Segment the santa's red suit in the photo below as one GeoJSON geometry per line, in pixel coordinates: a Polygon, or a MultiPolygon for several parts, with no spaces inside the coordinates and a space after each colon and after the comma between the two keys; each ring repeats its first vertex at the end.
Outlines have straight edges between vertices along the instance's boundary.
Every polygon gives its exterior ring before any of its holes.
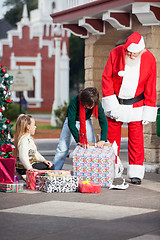
{"type": "Polygon", "coordinates": [[[102,91],[103,95],[102,102],[103,107],[108,120],[108,139],[112,144],[115,140],[120,150],[121,134],[121,127],[124,122],[128,123],[128,145],[129,165],[127,171],[128,178],[138,177],[137,178],[143,179],[145,170],[143,165],[144,157],[143,132],[143,123],[156,121],[157,110],[156,105],[156,62],[154,57],[151,52],[146,49],[143,38],[138,32],[135,32],[128,37],[124,45],[121,45],[113,49],[110,54],[102,76],[102,91]],[[133,53],[140,53],[136,59],[136,64],[126,64],[126,51],[133,53]]]}

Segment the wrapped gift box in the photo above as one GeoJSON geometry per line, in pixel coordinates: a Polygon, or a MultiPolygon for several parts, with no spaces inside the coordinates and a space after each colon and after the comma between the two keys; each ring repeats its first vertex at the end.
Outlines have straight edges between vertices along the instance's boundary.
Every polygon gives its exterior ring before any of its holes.
{"type": "Polygon", "coordinates": [[[42,176],[38,176],[36,177],[37,181],[37,190],[40,190],[48,193],[57,192],[76,192],[78,189],[78,178],[73,176],[63,177],[50,177],[42,176]]]}
{"type": "Polygon", "coordinates": [[[73,153],[73,175],[78,177],[80,181],[86,181],[84,180],[92,181],[99,184],[103,187],[111,187],[109,186],[113,183],[114,175],[114,169],[115,155],[111,145],[107,143],[106,143],[104,147],[101,149],[91,145],[89,149],[85,149],[79,146],[76,147],[73,153]]]}
{"type": "Polygon", "coordinates": [[[78,186],[78,191],[82,192],[83,193],[100,193],[101,191],[101,185],[98,184],[93,182],[85,181],[79,181],[78,186]]]}
{"type": "Polygon", "coordinates": [[[0,183],[0,192],[23,192],[23,183],[0,183]]]}
{"type": "Polygon", "coordinates": [[[26,171],[26,188],[30,189],[31,190],[36,190],[36,176],[38,175],[38,171],[28,171],[30,170],[26,171]]]}
{"type": "Polygon", "coordinates": [[[41,170],[44,172],[41,172],[43,173],[39,172],[39,176],[54,177],[67,177],[71,176],[71,172],[68,170],[49,170],[45,171],[41,170]]]}
{"type": "Polygon", "coordinates": [[[41,189],[42,182],[41,184],[41,180],[43,178],[38,178],[38,176],[40,177],[44,176],[49,177],[65,176],[67,177],[71,176],[71,172],[67,170],[39,170],[35,172],[31,171],[27,171],[26,174],[26,188],[30,189],[31,190],[39,190],[40,187],[41,189]],[[39,182],[38,180],[39,179],[39,182]],[[36,182],[37,181],[37,184],[36,182]]]}
{"type": "Polygon", "coordinates": [[[12,183],[14,182],[15,166],[15,158],[0,158],[0,182],[8,183],[12,183]]]}

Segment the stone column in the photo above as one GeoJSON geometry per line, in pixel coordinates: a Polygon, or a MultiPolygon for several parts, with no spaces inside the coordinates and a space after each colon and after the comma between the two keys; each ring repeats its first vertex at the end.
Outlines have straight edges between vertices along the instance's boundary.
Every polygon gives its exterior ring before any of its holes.
{"type": "MultiPolygon", "coordinates": [[[[152,26],[150,27],[142,27],[139,29],[140,33],[144,36],[144,40],[146,45],[146,48],[152,52],[156,59],[157,65],[157,106],[159,106],[160,108],[160,43],[159,45],[160,39],[160,27],[158,26],[152,26]]],[[[145,157],[145,162],[150,163],[160,163],[160,137],[157,136],[157,133],[156,122],[154,123],[149,123],[148,125],[144,126],[144,137],[145,157]]]]}
{"type": "MultiPolygon", "coordinates": [[[[90,34],[88,39],[85,40],[85,87],[95,87],[98,89],[100,96],[100,102],[102,98],[101,82],[102,78],[102,74],[108,58],[111,50],[114,48],[119,39],[123,38],[126,33],[123,31],[118,31],[111,26],[110,24],[106,23],[106,34],[102,36],[103,35],[92,35],[90,34]]],[[[100,133],[100,129],[98,121],[93,117],[92,119],[94,127],[95,133],[96,135],[100,133]]]]}

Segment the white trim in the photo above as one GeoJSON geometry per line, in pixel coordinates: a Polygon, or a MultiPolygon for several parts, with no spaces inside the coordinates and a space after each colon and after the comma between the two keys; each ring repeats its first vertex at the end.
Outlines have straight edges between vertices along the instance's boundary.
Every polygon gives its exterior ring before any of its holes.
{"type": "Polygon", "coordinates": [[[156,121],[157,113],[157,107],[144,106],[143,109],[143,111],[142,120],[151,122],[155,122],[156,121]]]}
{"type": "Polygon", "coordinates": [[[119,98],[126,99],[134,98],[135,96],[136,91],[138,86],[139,81],[140,69],[140,64],[141,62],[139,57],[137,64],[133,66],[125,65],[124,75],[121,86],[119,92],[119,98]]]}
{"type": "Polygon", "coordinates": [[[130,52],[137,53],[143,50],[144,50],[145,46],[144,40],[142,36],[141,35],[141,39],[138,44],[134,43],[132,43],[128,46],[127,50],[130,52]]]}
{"type": "Polygon", "coordinates": [[[131,12],[130,15],[130,22],[129,27],[127,27],[124,25],[120,24],[120,22],[114,18],[112,16],[111,18],[111,13],[114,12],[118,12],[125,13],[126,11],[119,10],[115,10],[111,9],[113,10],[108,10],[107,12],[103,13],[102,18],[103,21],[105,21],[109,22],[112,26],[114,28],[118,30],[130,30],[132,27],[132,21],[131,12]]]}
{"type": "Polygon", "coordinates": [[[105,97],[102,98],[102,106],[104,109],[105,114],[110,111],[119,107],[119,103],[117,98],[115,94],[113,95],[112,95],[105,97]]]}
{"type": "Polygon", "coordinates": [[[145,168],[144,166],[140,165],[129,165],[127,168],[127,176],[128,178],[132,178],[136,177],[142,179],[144,178],[145,168]]]}
{"type": "Polygon", "coordinates": [[[132,14],[135,14],[138,19],[143,26],[147,26],[160,25],[160,22],[155,15],[150,9],[151,5],[152,6],[160,7],[160,4],[158,3],[141,2],[134,2],[136,3],[132,3],[132,14]]]}

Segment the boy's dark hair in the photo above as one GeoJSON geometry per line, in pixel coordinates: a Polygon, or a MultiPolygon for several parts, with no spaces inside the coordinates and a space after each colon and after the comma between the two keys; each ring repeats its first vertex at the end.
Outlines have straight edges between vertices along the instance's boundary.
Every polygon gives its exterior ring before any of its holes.
{"type": "Polygon", "coordinates": [[[80,90],[79,94],[79,98],[81,102],[83,107],[87,106],[86,105],[90,107],[94,106],[99,105],[99,94],[98,90],[94,87],[90,87],[80,90]]]}

